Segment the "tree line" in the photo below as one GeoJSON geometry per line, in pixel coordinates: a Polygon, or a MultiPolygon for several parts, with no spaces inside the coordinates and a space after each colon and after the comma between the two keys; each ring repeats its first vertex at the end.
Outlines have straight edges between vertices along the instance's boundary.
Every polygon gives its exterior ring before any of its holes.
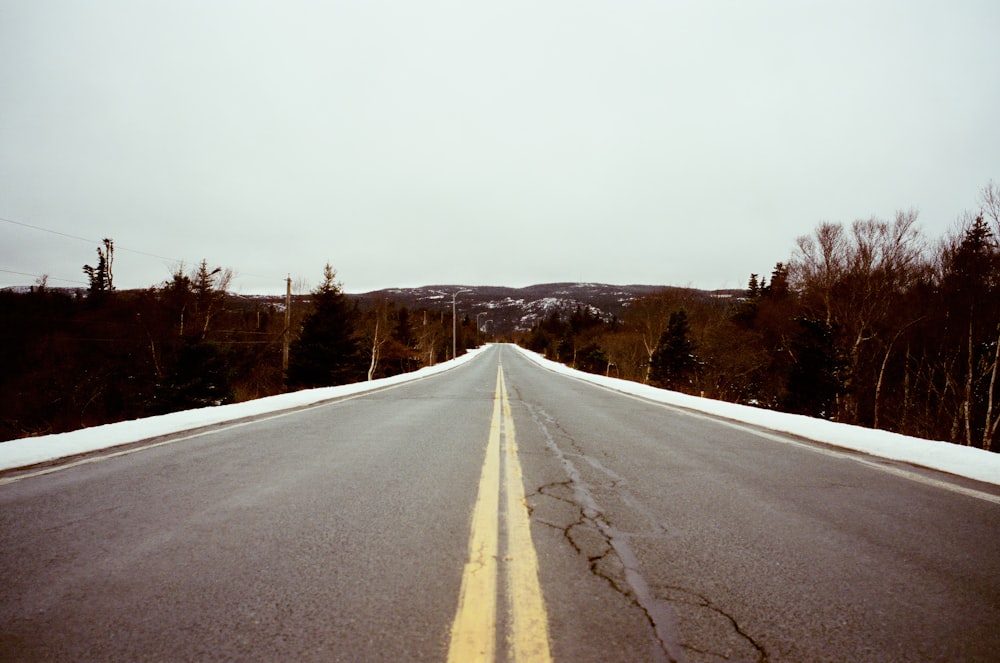
{"type": "MultiPolygon", "coordinates": [[[[697,395],[995,450],[1000,416],[1000,189],[992,183],[982,189],[977,212],[966,214],[945,237],[931,242],[916,226],[916,212],[900,212],[891,220],[871,218],[849,224],[823,223],[797,240],[795,251],[766,275],[752,274],[740,296],[710,296],[701,291],[672,288],[632,301],[618,318],[582,306],[567,316],[554,312],[514,340],[576,368],[642,382],[697,395]]],[[[38,435],[191,408],[246,400],[303,388],[349,383],[414,370],[452,357],[451,311],[423,308],[410,310],[386,299],[360,301],[345,295],[332,267],[326,264],[320,285],[307,296],[294,296],[287,318],[284,300],[238,297],[229,292],[233,271],[202,262],[190,271],[179,266],[166,281],[144,290],[118,291],[114,284],[114,243],[106,238],[97,250],[97,264],[82,266],[90,288],[73,292],[48,288],[43,278],[30,292],[0,291],[0,369],[0,440],[38,435]]],[[[458,353],[480,341],[475,322],[466,316],[456,324],[458,353]]]]}
{"type": "MultiPolygon", "coordinates": [[[[451,315],[424,309],[412,311],[383,300],[365,306],[345,295],[332,267],[325,266],[322,283],[307,296],[294,296],[286,328],[285,300],[239,297],[229,292],[233,270],[210,266],[206,259],[191,270],[179,265],[168,280],[146,289],[119,291],[114,284],[114,243],[106,238],[97,250],[97,264],[82,266],[90,287],[76,291],[49,288],[44,277],[28,292],[0,291],[0,317],[7,322],[0,331],[0,440],[47,434],[186,409],[237,402],[304,388],[335,385],[388,376],[444,361],[453,353],[451,315]],[[287,343],[287,366],[283,360],[287,343]]],[[[456,344],[460,353],[477,342],[475,324],[466,317],[458,322],[456,344]]]]}
{"type": "Polygon", "coordinates": [[[566,317],[553,314],[520,339],[523,345],[581,369],[616,376],[707,397],[996,450],[1000,412],[1000,188],[992,183],[982,189],[977,212],[964,215],[954,229],[938,241],[929,241],[917,226],[914,211],[899,212],[892,220],[872,218],[850,223],[820,223],[811,234],[798,238],[793,254],[766,275],[751,274],[742,297],[718,297],[694,290],[670,289],[632,302],[620,318],[607,319],[583,308],[566,317]]]}

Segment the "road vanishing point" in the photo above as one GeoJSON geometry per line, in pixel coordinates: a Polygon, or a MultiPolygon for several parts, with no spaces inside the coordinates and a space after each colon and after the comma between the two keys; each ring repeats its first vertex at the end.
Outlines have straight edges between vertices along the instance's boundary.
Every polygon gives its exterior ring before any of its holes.
{"type": "Polygon", "coordinates": [[[450,371],[313,407],[185,435],[38,472],[7,474],[0,487],[0,661],[690,661],[1000,661],[1000,489],[941,473],[866,457],[625,395],[540,367],[512,346],[494,345],[450,371]]]}

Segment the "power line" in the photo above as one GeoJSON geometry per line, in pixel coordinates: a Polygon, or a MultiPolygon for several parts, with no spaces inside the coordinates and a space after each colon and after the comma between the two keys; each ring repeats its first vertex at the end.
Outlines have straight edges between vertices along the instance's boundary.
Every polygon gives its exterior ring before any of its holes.
{"type": "MultiPolygon", "coordinates": [[[[0,221],[28,228],[77,240],[86,242],[89,244],[100,244],[100,241],[51,229],[6,218],[0,217],[0,221]]],[[[116,250],[143,255],[149,257],[181,263],[185,261],[172,258],[115,245],[116,250]]]]}
{"type": "MultiPolygon", "coordinates": [[[[0,221],[19,226],[68,238],[85,242],[92,245],[100,245],[101,241],[64,232],[7,218],[0,217],[0,221]]],[[[168,257],[125,247],[115,244],[115,250],[173,262],[179,264],[198,264],[176,258],[168,257]]],[[[277,281],[285,281],[284,277],[268,276],[234,270],[238,276],[246,276],[277,281]]],[[[36,275],[22,273],[22,275],[32,276],[36,275]]],[[[67,279],[57,279],[67,281],[67,279]]],[[[77,281],[69,281],[78,283],[77,281]]]]}
{"type": "Polygon", "coordinates": [[[0,269],[0,272],[5,273],[32,277],[40,279],[46,279],[74,283],[82,285],[88,285],[87,283],[75,280],[55,277],[45,274],[34,274],[4,269],[0,269]]]}
{"type": "Polygon", "coordinates": [[[87,238],[33,225],[10,219],[0,217],[0,221],[33,229],[69,238],[87,242],[88,243],[100,243],[87,238]]]}

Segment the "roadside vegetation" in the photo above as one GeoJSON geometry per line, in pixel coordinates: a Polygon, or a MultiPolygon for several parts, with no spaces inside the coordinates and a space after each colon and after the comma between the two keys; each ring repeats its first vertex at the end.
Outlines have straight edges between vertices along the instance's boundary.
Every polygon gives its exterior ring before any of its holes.
{"type": "Polygon", "coordinates": [[[561,318],[557,313],[534,327],[521,341],[526,347],[583,370],[649,383],[691,394],[963,444],[996,451],[1000,412],[1000,188],[992,183],[982,190],[978,211],[966,215],[945,238],[930,242],[917,227],[915,212],[900,212],[892,221],[873,218],[848,224],[820,223],[812,234],[799,237],[795,252],[766,275],[751,274],[743,297],[709,297],[704,292],[672,289],[634,301],[619,318],[607,320],[582,310],[561,318]]]}
{"type": "MultiPolygon", "coordinates": [[[[0,317],[5,321],[0,336],[0,440],[55,433],[180,410],[248,400],[303,388],[342,384],[406,372],[450,358],[452,350],[452,323],[441,311],[407,310],[384,300],[364,308],[345,296],[332,268],[327,264],[321,284],[308,295],[293,297],[286,329],[285,303],[281,298],[246,298],[228,293],[232,270],[209,266],[207,260],[189,271],[179,266],[170,280],[144,290],[117,291],[113,282],[113,242],[107,239],[98,250],[97,264],[84,266],[90,289],[73,292],[48,288],[44,279],[28,292],[0,291],[0,317]]],[[[475,324],[466,318],[458,322],[456,344],[460,353],[476,342],[475,324]]]]}
{"type": "MultiPolygon", "coordinates": [[[[489,338],[511,340],[576,368],[712,398],[996,450],[1000,425],[1000,187],[991,183],[982,189],[976,212],[966,214],[945,237],[932,241],[919,230],[915,211],[899,212],[893,220],[872,218],[848,224],[824,223],[798,239],[794,253],[765,274],[750,274],[744,293],[717,297],[703,291],[668,288],[632,300],[617,316],[584,305],[567,314],[555,310],[531,328],[501,336],[493,324],[489,338]]],[[[229,293],[232,271],[203,262],[191,270],[179,266],[168,280],[144,290],[118,291],[114,285],[114,243],[108,238],[98,247],[96,264],[82,266],[90,288],[76,291],[50,289],[43,278],[28,292],[0,291],[0,368],[0,440],[65,431],[190,408],[247,400],[298,389],[355,382],[410,371],[451,358],[453,341],[459,354],[486,338],[467,313],[453,325],[450,307],[406,308],[387,296],[352,298],[344,294],[331,265],[324,266],[321,284],[310,293],[285,299],[241,297],[229,293]]]]}

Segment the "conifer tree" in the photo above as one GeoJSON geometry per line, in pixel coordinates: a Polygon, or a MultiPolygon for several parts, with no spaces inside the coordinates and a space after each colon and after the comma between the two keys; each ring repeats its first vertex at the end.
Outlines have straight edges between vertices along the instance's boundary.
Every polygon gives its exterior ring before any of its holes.
{"type": "Polygon", "coordinates": [[[365,375],[365,366],[354,336],[354,320],[356,313],[336,280],[335,272],[328,263],[324,269],[324,280],[312,293],[313,313],[304,321],[300,337],[291,344],[287,386],[302,388],[338,385],[363,380],[365,375]]]}
{"type": "Polygon", "coordinates": [[[97,247],[98,261],[96,266],[84,265],[82,269],[88,277],[90,292],[92,296],[99,296],[114,290],[113,277],[114,243],[110,238],[106,238],[102,240],[102,247],[97,247]]]}
{"type": "Polygon", "coordinates": [[[789,412],[830,419],[834,418],[836,398],[841,387],[839,376],[842,366],[835,347],[836,331],[823,320],[799,317],[796,321],[800,327],[799,333],[790,345],[795,360],[790,372],[786,393],[781,408],[789,412]]]}
{"type": "Polygon", "coordinates": [[[949,313],[943,325],[953,347],[961,386],[958,410],[962,441],[971,446],[979,442],[988,450],[992,445],[992,439],[1000,424],[993,414],[997,389],[997,363],[1000,356],[1000,307],[997,303],[1000,292],[1000,248],[988,224],[980,213],[967,225],[957,247],[945,257],[941,290],[943,297],[942,305],[949,313]]]}
{"type": "Polygon", "coordinates": [[[689,337],[689,325],[686,311],[681,309],[671,313],[666,330],[662,334],[652,358],[651,382],[659,386],[674,389],[688,383],[696,365],[696,359],[694,355],[695,344],[689,337]]]}

